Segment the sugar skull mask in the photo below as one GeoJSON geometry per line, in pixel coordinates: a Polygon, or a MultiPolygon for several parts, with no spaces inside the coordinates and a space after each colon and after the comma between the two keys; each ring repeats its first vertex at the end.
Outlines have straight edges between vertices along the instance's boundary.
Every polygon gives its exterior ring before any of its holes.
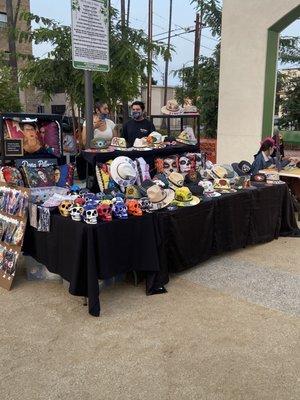
{"type": "Polygon", "coordinates": [[[173,172],[178,172],[178,168],[177,157],[168,157],[170,158],[165,158],[163,161],[163,172],[168,176],[173,172]]]}
{"type": "Polygon", "coordinates": [[[186,156],[181,156],[179,159],[179,165],[180,173],[187,174],[192,168],[192,163],[190,159],[186,156]]]}
{"type": "Polygon", "coordinates": [[[70,215],[70,209],[73,203],[69,200],[63,200],[59,206],[59,210],[61,215],[65,217],[69,217],[70,215]]]}

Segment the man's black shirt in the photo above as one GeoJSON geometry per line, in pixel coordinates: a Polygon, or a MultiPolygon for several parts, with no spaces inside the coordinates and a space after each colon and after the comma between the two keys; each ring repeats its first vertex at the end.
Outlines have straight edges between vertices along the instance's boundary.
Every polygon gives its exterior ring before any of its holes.
{"type": "Polygon", "coordinates": [[[131,119],[127,123],[123,125],[122,136],[126,139],[127,145],[128,147],[132,147],[134,142],[136,138],[142,138],[147,136],[151,133],[155,131],[155,127],[153,123],[150,121],[146,119],[140,120],[141,121],[131,119]]]}

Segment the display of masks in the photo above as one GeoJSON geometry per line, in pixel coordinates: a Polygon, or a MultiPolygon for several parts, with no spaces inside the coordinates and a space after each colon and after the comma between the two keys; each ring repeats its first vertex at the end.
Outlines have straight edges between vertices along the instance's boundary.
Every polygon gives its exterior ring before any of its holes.
{"type": "Polygon", "coordinates": [[[18,252],[14,251],[11,249],[9,249],[4,246],[0,245],[0,273],[4,276],[8,275],[9,276],[14,276],[16,268],[16,264],[18,257],[18,252]]]}
{"type": "Polygon", "coordinates": [[[0,214],[0,241],[4,242],[8,244],[19,245],[21,245],[23,237],[25,230],[25,223],[22,221],[17,220],[0,214]]]}
{"type": "Polygon", "coordinates": [[[2,186],[4,187],[0,187],[0,211],[4,212],[13,216],[17,216],[22,217],[24,216],[27,210],[28,206],[28,196],[27,192],[23,192],[19,190],[2,186]]]}

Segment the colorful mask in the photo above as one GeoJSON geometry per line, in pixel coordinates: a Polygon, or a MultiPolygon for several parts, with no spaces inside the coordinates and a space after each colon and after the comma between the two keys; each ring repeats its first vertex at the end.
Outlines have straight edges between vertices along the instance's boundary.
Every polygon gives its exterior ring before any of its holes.
{"type": "Polygon", "coordinates": [[[88,224],[97,224],[97,211],[95,206],[93,205],[86,205],[84,206],[83,217],[84,221],[88,224]]]}
{"type": "Polygon", "coordinates": [[[63,200],[60,204],[58,208],[59,208],[60,214],[65,217],[69,217],[70,215],[70,209],[73,204],[73,202],[69,200],[63,200]]]}
{"type": "Polygon", "coordinates": [[[174,157],[169,157],[164,159],[163,162],[163,172],[168,176],[173,172],[178,172],[177,156],[172,156],[174,157]]]}
{"type": "Polygon", "coordinates": [[[81,217],[83,213],[83,207],[77,204],[74,204],[70,209],[70,213],[72,220],[79,222],[81,221],[81,217]]]}
{"type": "Polygon", "coordinates": [[[128,214],[135,216],[142,216],[143,214],[142,210],[138,201],[134,199],[131,199],[126,201],[126,205],[128,210],[128,214]]]}
{"type": "Polygon", "coordinates": [[[102,220],[108,222],[112,221],[112,202],[108,200],[104,200],[97,208],[98,215],[100,220],[102,220]]]}
{"type": "Polygon", "coordinates": [[[112,211],[114,217],[120,219],[127,219],[128,217],[127,207],[126,206],[122,198],[116,198],[114,204],[113,202],[112,211]]]}
{"type": "Polygon", "coordinates": [[[187,174],[192,168],[192,163],[190,159],[186,156],[181,156],[179,159],[179,165],[180,173],[187,174]]]}

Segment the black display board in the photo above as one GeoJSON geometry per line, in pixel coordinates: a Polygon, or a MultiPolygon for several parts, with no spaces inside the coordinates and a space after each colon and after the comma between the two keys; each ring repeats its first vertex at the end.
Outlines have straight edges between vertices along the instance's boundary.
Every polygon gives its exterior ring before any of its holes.
{"type": "Polygon", "coordinates": [[[24,154],[23,143],[23,139],[5,139],[4,142],[4,153],[6,157],[22,157],[24,154]]]}

